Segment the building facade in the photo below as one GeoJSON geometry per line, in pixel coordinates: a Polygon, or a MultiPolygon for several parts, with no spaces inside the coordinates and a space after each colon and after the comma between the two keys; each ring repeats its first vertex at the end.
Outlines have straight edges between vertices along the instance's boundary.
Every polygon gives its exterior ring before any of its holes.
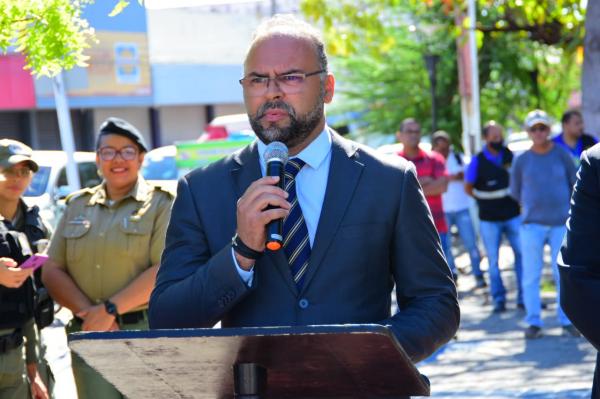
{"type": "MultiPolygon", "coordinates": [[[[242,92],[238,81],[243,72],[242,64],[251,34],[259,22],[272,13],[275,3],[279,12],[298,12],[298,1],[266,3],[262,1],[175,8],[144,8],[134,1],[114,18],[108,16],[114,3],[98,1],[86,8],[84,15],[95,29],[98,41],[86,52],[90,57],[89,66],[66,71],[63,75],[67,91],[76,148],[80,150],[93,150],[95,133],[103,120],[110,116],[122,117],[138,127],[153,148],[180,140],[192,140],[199,137],[210,120],[220,115],[244,112],[242,92]]],[[[16,52],[0,56],[0,137],[14,138],[29,144],[35,149],[61,149],[61,145],[51,79],[45,77],[36,79],[23,69],[24,57],[16,52]]]]}

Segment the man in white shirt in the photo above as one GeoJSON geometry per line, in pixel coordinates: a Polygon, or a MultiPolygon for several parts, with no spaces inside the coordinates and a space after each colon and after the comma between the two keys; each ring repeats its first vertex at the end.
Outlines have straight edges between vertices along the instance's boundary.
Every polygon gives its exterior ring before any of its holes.
{"type": "MultiPolygon", "coordinates": [[[[477,288],[483,288],[487,285],[480,268],[481,258],[480,252],[477,243],[477,237],[473,225],[469,210],[472,200],[467,194],[464,189],[464,170],[465,166],[462,154],[452,148],[450,138],[447,132],[441,130],[436,132],[432,136],[432,149],[442,155],[446,160],[446,167],[448,171],[450,181],[446,192],[442,194],[443,207],[449,231],[455,225],[471,260],[471,268],[477,288]]],[[[452,251],[451,238],[450,233],[444,251],[451,270],[456,270],[454,258],[452,251]]]]}

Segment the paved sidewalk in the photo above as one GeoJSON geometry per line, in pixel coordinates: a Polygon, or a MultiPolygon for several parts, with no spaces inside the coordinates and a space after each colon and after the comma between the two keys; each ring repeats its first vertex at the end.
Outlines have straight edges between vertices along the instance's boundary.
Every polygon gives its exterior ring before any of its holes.
{"type": "MultiPolygon", "coordinates": [[[[512,398],[551,399],[590,398],[596,351],[584,338],[561,337],[561,329],[556,319],[556,293],[544,293],[542,297],[548,308],[542,312],[545,325],[543,338],[535,340],[525,340],[523,331],[525,326],[522,321],[525,311],[516,309],[514,296],[509,296],[508,310],[501,314],[492,314],[492,307],[487,298],[487,291],[473,290],[473,277],[462,274],[458,285],[462,316],[460,329],[456,339],[447,345],[434,356],[418,365],[420,372],[428,376],[432,387],[432,398],[512,398]]],[[[512,270],[512,254],[508,248],[502,248],[502,275],[509,292],[514,293],[514,274],[512,270]]],[[[546,277],[550,275],[549,266],[546,266],[546,277]]]]}

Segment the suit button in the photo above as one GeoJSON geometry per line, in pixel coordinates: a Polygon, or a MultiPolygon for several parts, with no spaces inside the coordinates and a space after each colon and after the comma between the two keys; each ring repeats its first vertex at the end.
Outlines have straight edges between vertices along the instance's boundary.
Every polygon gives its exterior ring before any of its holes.
{"type": "Polygon", "coordinates": [[[309,301],[307,299],[303,298],[299,301],[298,305],[299,304],[300,309],[305,309],[309,307],[309,301]]]}

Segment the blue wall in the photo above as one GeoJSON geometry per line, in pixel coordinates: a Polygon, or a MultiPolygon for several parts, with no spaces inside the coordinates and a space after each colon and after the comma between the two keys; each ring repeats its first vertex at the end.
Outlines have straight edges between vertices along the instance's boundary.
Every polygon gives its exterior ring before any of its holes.
{"type": "Polygon", "coordinates": [[[205,65],[183,64],[153,64],[152,69],[153,91],[155,105],[215,104],[224,103],[243,103],[242,89],[238,81],[243,75],[243,65],[205,65]]]}

